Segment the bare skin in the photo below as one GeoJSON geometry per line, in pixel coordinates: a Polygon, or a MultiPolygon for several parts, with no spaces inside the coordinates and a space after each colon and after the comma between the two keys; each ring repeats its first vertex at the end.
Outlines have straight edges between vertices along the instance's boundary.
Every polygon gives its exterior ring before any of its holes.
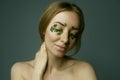
{"type": "Polygon", "coordinates": [[[57,64],[58,63],[54,64],[57,61],[52,62],[54,63],[49,65],[51,65],[51,67],[48,67],[46,62],[46,64],[38,65],[38,63],[35,64],[35,62],[38,62],[34,60],[36,60],[37,59],[38,61],[38,56],[40,60],[40,58],[44,58],[43,59],[47,56],[43,55],[45,56],[42,55],[42,57],[40,57],[40,53],[38,52],[36,56],[36,59],[35,59],[31,61],[23,62],[19,62],[13,65],[11,72],[11,80],[57,80],[55,79],[60,80],[97,80],[96,77],[95,73],[92,67],[89,63],[83,61],[73,60],[75,59],[65,57],[63,61],[59,61],[61,62],[57,64]],[[45,67],[45,66],[47,66],[46,70],[45,67]],[[58,66],[59,64],[59,68],[58,66]],[[45,70],[45,74],[44,72],[45,70]]]}
{"type": "Polygon", "coordinates": [[[13,65],[12,69],[11,70],[11,80],[97,80],[95,72],[91,65],[88,63],[83,61],[79,61],[68,57],[64,55],[75,45],[77,39],[76,34],[78,33],[79,23],[78,15],[74,12],[66,11],[65,12],[61,12],[56,15],[51,21],[49,25],[48,25],[45,34],[45,39],[39,51],[37,52],[34,60],[23,62],[19,62],[13,65]],[[52,31],[51,27],[54,28],[52,31]],[[56,25],[56,27],[52,27],[55,25],[56,25]]]}
{"type": "MultiPolygon", "coordinates": [[[[50,71],[52,72],[46,71],[47,72],[43,75],[45,76],[42,78],[45,78],[40,80],[56,80],[56,79],[59,80],[97,80],[95,74],[95,73],[92,67],[88,63],[80,61],[72,60],[73,59],[67,61],[69,62],[66,62],[70,64],[71,63],[73,64],[64,66],[62,67],[66,67],[62,70],[57,69],[50,71]]],[[[13,67],[12,74],[10,74],[15,76],[11,77],[11,80],[32,80],[33,73],[34,67],[34,60],[32,61],[22,62],[16,63],[13,67]]],[[[34,78],[33,80],[35,80],[34,78]]],[[[37,79],[39,80],[41,79],[37,79]]]]}

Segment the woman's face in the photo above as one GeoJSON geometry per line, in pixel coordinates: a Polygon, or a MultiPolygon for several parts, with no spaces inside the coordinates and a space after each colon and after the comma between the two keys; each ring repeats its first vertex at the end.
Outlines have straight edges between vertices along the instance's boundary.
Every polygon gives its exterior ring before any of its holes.
{"type": "Polygon", "coordinates": [[[69,11],[63,11],[65,12],[61,12],[56,15],[51,21],[49,25],[47,27],[45,34],[45,41],[48,52],[48,53],[58,57],[63,57],[67,51],[71,49],[74,46],[77,39],[78,35],[77,35],[79,31],[79,21],[78,16],[75,12],[69,11]]]}

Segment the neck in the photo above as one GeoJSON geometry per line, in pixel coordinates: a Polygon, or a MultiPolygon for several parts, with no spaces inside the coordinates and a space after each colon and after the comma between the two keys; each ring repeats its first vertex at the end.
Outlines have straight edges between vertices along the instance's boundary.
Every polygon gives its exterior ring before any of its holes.
{"type": "Polygon", "coordinates": [[[50,73],[55,70],[59,70],[62,69],[63,66],[65,62],[65,57],[56,57],[56,56],[49,53],[48,54],[48,60],[47,71],[50,73]]]}

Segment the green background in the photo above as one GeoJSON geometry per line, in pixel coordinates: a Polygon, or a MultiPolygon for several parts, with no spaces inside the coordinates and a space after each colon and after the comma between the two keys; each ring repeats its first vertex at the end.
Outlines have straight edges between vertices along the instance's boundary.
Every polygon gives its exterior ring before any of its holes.
{"type": "MultiPolygon", "coordinates": [[[[83,60],[88,61],[93,65],[97,73],[99,80],[120,80],[120,46],[120,0],[66,0],[74,3],[81,7],[84,13],[85,19],[85,29],[82,40],[82,47],[80,51],[75,57],[83,60]]],[[[57,0],[0,0],[0,80],[10,80],[10,70],[12,65],[16,62],[20,61],[24,61],[33,59],[36,52],[39,48],[40,44],[40,40],[38,32],[38,25],[40,17],[40,16],[47,5],[57,0]]]]}

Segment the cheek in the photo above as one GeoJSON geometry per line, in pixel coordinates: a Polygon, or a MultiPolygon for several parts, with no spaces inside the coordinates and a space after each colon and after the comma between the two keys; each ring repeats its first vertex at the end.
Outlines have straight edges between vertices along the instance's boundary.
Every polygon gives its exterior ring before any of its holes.
{"type": "Polygon", "coordinates": [[[51,30],[48,29],[45,34],[45,40],[46,46],[49,52],[53,53],[54,51],[53,52],[54,46],[54,44],[58,41],[58,37],[56,37],[55,33],[49,31],[51,30]]]}
{"type": "Polygon", "coordinates": [[[69,50],[72,49],[75,45],[76,41],[74,40],[75,41],[70,41],[69,50]]]}
{"type": "Polygon", "coordinates": [[[58,38],[54,32],[52,32],[48,29],[45,34],[45,41],[49,42],[53,42],[57,40],[58,38]]]}

